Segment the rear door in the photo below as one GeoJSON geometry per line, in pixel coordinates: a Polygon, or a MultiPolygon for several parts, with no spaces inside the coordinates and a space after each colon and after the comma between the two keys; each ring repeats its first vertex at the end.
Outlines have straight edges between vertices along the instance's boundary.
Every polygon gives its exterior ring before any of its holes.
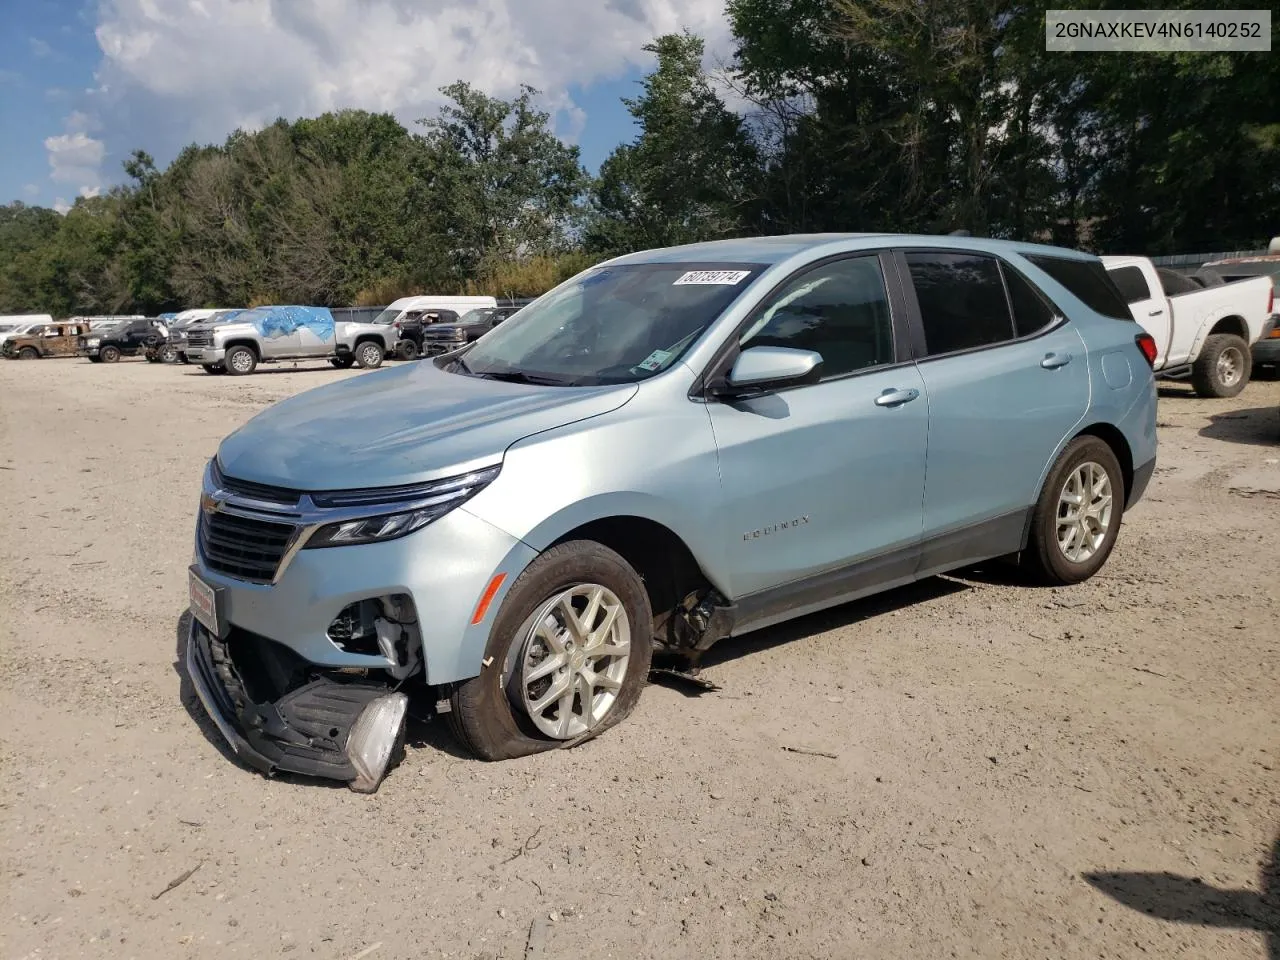
{"type": "Polygon", "coordinates": [[[911,307],[921,373],[929,400],[929,437],[925,483],[921,575],[1019,550],[1027,519],[1038,495],[1042,476],[1063,439],[1074,431],[1088,409],[1090,382],[1084,342],[1045,295],[1009,264],[989,254],[953,251],[903,250],[898,256],[911,307]]]}
{"type": "Polygon", "coordinates": [[[1186,361],[1186,350],[1180,358],[1172,355],[1173,341],[1173,318],[1169,303],[1153,270],[1149,272],[1136,264],[1107,267],[1108,273],[1123,297],[1135,320],[1156,340],[1157,348],[1158,366],[1186,361]]]}

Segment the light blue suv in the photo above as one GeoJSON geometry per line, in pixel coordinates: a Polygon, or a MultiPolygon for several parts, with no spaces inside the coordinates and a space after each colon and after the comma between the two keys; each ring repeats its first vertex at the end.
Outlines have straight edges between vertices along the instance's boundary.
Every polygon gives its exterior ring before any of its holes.
{"type": "Polygon", "coordinates": [[[657,652],[692,671],[713,642],[992,557],[1016,559],[1038,581],[1070,585],[1094,575],[1112,551],[1124,511],[1140,497],[1156,465],[1156,409],[1151,340],[1136,324],[1098,259],[1067,249],[965,238],[856,233],[732,240],[635,253],[595,266],[554,289],[475,342],[444,356],[326,385],[276,404],[224,440],[205,473],[192,568],[188,670],[205,707],[238,753],[255,767],[330,777],[370,792],[400,756],[411,693],[427,713],[446,713],[464,744],[483,759],[511,758],[577,742],[607,729],[633,710],[657,652]]]}

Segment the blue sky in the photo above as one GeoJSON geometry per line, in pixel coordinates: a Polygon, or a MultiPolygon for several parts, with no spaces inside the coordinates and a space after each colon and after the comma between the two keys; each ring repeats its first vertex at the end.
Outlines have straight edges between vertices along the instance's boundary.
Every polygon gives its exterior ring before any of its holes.
{"type": "Polygon", "coordinates": [[[0,201],[62,206],[122,181],[121,161],[135,148],[146,149],[163,166],[188,142],[219,143],[237,126],[252,129],[276,118],[314,115],[329,109],[352,107],[393,112],[406,126],[437,108],[440,86],[462,78],[495,95],[510,96],[524,82],[541,90],[561,136],[580,145],[584,162],[593,172],[616,144],[631,137],[635,128],[619,98],[636,94],[636,81],[652,64],[642,45],[658,34],[688,28],[707,38],[713,54],[728,45],[721,0],[361,0],[0,0],[0,174],[0,201]]]}

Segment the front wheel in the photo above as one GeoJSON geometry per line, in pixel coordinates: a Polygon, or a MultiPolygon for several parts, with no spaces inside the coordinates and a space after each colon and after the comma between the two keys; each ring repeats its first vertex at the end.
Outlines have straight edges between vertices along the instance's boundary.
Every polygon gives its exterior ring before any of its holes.
{"type": "Polygon", "coordinates": [[[455,733],[469,750],[485,760],[509,759],[544,751],[599,734],[628,716],[638,700],[649,670],[652,654],[652,614],[645,587],[632,567],[617,553],[597,542],[584,540],[561,543],[542,554],[518,577],[494,618],[480,675],[460,684],[453,693],[450,716],[455,733]]]}
{"type": "Polygon", "coordinates": [[[254,351],[246,346],[236,346],[227,350],[224,359],[224,366],[230,375],[237,376],[251,374],[256,368],[258,360],[254,351]]]}
{"type": "Polygon", "coordinates": [[[1035,578],[1049,585],[1068,585],[1081,582],[1093,576],[1106,562],[1118,535],[1126,494],[1122,469],[1111,447],[1099,438],[1087,435],[1076,438],[1067,445],[1050,472],[1033,513],[1030,540],[1022,561],[1035,578]]]}
{"type": "Polygon", "coordinates": [[[382,364],[384,357],[384,351],[381,345],[371,340],[358,344],[355,351],[356,359],[361,367],[367,369],[377,368],[382,364]]]}
{"type": "Polygon", "coordinates": [[[160,348],[159,355],[160,361],[166,363],[173,363],[177,361],[178,357],[178,351],[172,346],[165,346],[160,348]]]}
{"type": "Polygon", "coordinates": [[[1251,351],[1244,339],[1233,334],[1214,334],[1207,337],[1203,347],[1192,368],[1192,381],[1195,391],[1199,396],[1209,398],[1228,398],[1236,396],[1243,390],[1249,379],[1251,370],[1251,351]]]}
{"type": "Polygon", "coordinates": [[[406,361],[412,361],[417,359],[419,355],[419,350],[417,344],[411,340],[402,340],[397,343],[396,348],[396,353],[399,358],[406,361]]]}
{"type": "Polygon", "coordinates": [[[18,359],[25,360],[29,360],[38,359],[40,356],[39,351],[33,347],[27,346],[20,348],[17,354],[18,359]]]}
{"type": "Polygon", "coordinates": [[[121,353],[117,347],[111,346],[106,346],[100,349],[100,358],[103,362],[110,363],[116,362],[120,359],[121,353]]]}

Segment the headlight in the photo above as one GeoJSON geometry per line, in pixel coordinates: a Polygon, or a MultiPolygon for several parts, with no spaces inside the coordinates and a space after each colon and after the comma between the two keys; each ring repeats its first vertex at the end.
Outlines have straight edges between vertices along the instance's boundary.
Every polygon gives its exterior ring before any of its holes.
{"type": "Polygon", "coordinates": [[[93,347],[98,346],[100,342],[100,338],[92,338],[87,340],[87,346],[93,347]]]}
{"type": "Polygon", "coordinates": [[[361,516],[328,524],[317,530],[305,543],[307,549],[387,541],[407,535],[434,521],[469,499],[490,483],[498,475],[500,468],[496,466],[457,477],[409,486],[312,494],[311,499],[319,508],[360,508],[361,516]],[[382,512],[375,508],[382,504],[396,508],[382,512]]]}

